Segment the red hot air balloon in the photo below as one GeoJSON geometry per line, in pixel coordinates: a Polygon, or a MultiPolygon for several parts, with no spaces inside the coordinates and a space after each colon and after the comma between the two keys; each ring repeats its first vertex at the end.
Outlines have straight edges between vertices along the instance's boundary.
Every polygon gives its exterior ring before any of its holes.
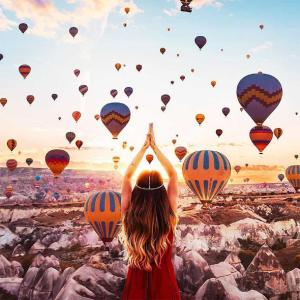
{"type": "Polygon", "coordinates": [[[114,89],[110,91],[111,96],[114,98],[117,96],[118,92],[116,89],[114,89]]]}
{"type": "Polygon", "coordinates": [[[100,115],[96,114],[94,117],[96,120],[97,122],[100,118],[100,115]]]}
{"type": "Polygon", "coordinates": [[[77,122],[75,123],[77,123],[81,116],[81,113],[78,111],[74,111],[72,114],[73,119],[77,122]]]}
{"type": "Polygon", "coordinates": [[[78,28],[76,27],[71,27],[69,30],[70,35],[74,38],[77,34],[78,32],[78,28]]]}
{"type": "Polygon", "coordinates": [[[80,149],[82,147],[83,143],[81,140],[77,140],[75,143],[78,149],[80,149]]]}
{"type": "Polygon", "coordinates": [[[238,165],[234,167],[235,170],[237,174],[240,172],[241,168],[242,167],[238,165]]]}
{"type": "Polygon", "coordinates": [[[86,85],[80,85],[79,88],[80,93],[84,96],[87,92],[88,90],[88,86],[86,85]]]}
{"type": "Polygon", "coordinates": [[[127,15],[130,11],[130,7],[125,7],[124,10],[127,15]]]}
{"type": "Polygon", "coordinates": [[[152,154],[147,154],[146,156],[146,160],[147,160],[150,165],[152,161],[153,161],[154,157],[152,154]]]}
{"type": "Polygon", "coordinates": [[[256,126],[251,129],[249,134],[252,142],[256,147],[259,151],[260,154],[262,154],[264,150],[268,145],[271,141],[273,136],[273,132],[269,127],[261,125],[262,126],[256,126]]]}
{"type": "Polygon", "coordinates": [[[75,138],[76,136],[74,132],[67,132],[66,134],[66,138],[70,144],[71,144],[71,143],[75,138]]]}
{"type": "Polygon", "coordinates": [[[54,101],[58,98],[58,95],[56,94],[52,94],[51,96],[54,101]]]}
{"type": "Polygon", "coordinates": [[[24,34],[28,28],[28,25],[26,23],[22,23],[20,24],[19,25],[19,30],[24,34]]]}
{"type": "Polygon", "coordinates": [[[26,98],[27,102],[31,105],[35,99],[36,98],[32,95],[28,95],[26,98]]]}
{"type": "Polygon", "coordinates": [[[78,77],[80,74],[80,70],[78,69],[74,69],[74,71],[73,72],[76,77],[78,77]]]}
{"type": "Polygon", "coordinates": [[[225,117],[230,113],[230,109],[228,107],[224,107],[222,110],[222,114],[223,113],[225,117]]]}
{"type": "Polygon", "coordinates": [[[16,148],[17,144],[17,141],[14,139],[9,139],[7,142],[7,147],[12,151],[16,148]]]}
{"type": "Polygon", "coordinates": [[[5,98],[1,98],[0,101],[1,105],[4,107],[7,103],[7,99],[5,98]]]}
{"type": "Polygon", "coordinates": [[[185,80],[185,76],[183,75],[180,76],[181,81],[184,81],[185,80]]]}
{"type": "Polygon", "coordinates": [[[179,146],[175,148],[175,154],[180,161],[181,163],[181,161],[185,156],[187,154],[187,150],[186,147],[179,146]]]}
{"type": "Polygon", "coordinates": [[[131,114],[129,108],[125,104],[116,102],[112,102],[105,105],[102,109],[100,113],[101,119],[103,123],[106,127],[111,133],[113,137],[113,139],[117,139],[117,138],[119,134],[127,124],[129,122],[131,114]]]}
{"type": "Polygon", "coordinates": [[[17,167],[17,161],[14,159],[9,159],[8,161],[7,159],[6,165],[9,171],[14,171],[17,167]]]}
{"type": "Polygon", "coordinates": [[[136,65],[136,68],[139,73],[142,69],[142,66],[143,65],[140,64],[136,65]]]}
{"type": "Polygon", "coordinates": [[[126,87],[124,90],[124,92],[127,96],[129,98],[133,92],[133,88],[131,87],[126,87]]]}
{"type": "Polygon", "coordinates": [[[198,46],[200,50],[206,45],[207,41],[205,37],[203,36],[198,36],[195,38],[195,42],[197,46],[198,46]]]}
{"type": "Polygon", "coordinates": [[[26,78],[29,74],[31,71],[31,67],[28,65],[24,64],[20,66],[19,69],[20,74],[22,75],[25,80],[26,78]]]}
{"type": "Polygon", "coordinates": [[[165,106],[168,104],[171,98],[168,94],[165,94],[161,96],[161,100],[165,106]]]}
{"type": "Polygon", "coordinates": [[[218,129],[216,130],[216,134],[219,138],[221,136],[223,132],[222,129],[218,129]]]}
{"type": "Polygon", "coordinates": [[[164,48],[160,48],[161,55],[162,53],[163,55],[166,51],[166,49],[164,48]]]}
{"type": "Polygon", "coordinates": [[[48,152],[45,157],[45,161],[47,165],[52,172],[55,178],[57,178],[63,171],[67,166],[69,164],[70,158],[69,154],[65,151],[60,149],[53,149],[48,152]]]}

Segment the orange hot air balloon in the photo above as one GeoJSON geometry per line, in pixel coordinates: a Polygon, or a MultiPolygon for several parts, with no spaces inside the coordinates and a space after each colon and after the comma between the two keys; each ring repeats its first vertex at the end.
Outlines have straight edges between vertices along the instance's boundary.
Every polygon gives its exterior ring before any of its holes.
{"type": "Polygon", "coordinates": [[[17,141],[14,139],[9,139],[7,142],[7,147],[12,151],[16,148],[17,144],[17,141]]]}
{"type": "Polygon", "coordinates": [[[94,117],[96,120],[97,122],[100,118],[100,115],[98,114],[97,113],[94,117]]]}
{"type": "Polygon", "coordinates": [[[78,149],[80,149],[82,147],[83,143],[81,140],[77,140],[75,143],[78,149]]]}
{"type": "Polygon", "coordinates": [[[205,116],[202,114],[197,114],[195,117],[195,118],[199,125],[201,125],[204,120],[205,120],[205,116]]]}
{"type": "Polygon", "coordinates": [[[112,158],[114,165],[114,169],[118,169],[119,165],[120,157],[119,156],[115,156],[112,158]]]}
{"type": "Polygon", "coordinates": [[[164,48],[160,48],[161,55],[162,53],[163,55],[166,51],[166,49],[164,48]]]}
{"type": "Polygon", "coordinates": [[[111,191],[107,191],[103,192],[100,192],[90,195],[87,200],[84,207],[84,213],[85,217],[91,225],[100,238],[104,243],[112,241],[119,231],[121,224],[121,196],[119,193],[111,191]]]}
{"type": "Polygon", "coordinates": [[[26,98],[27,102],[31,105],[33,102],[35,98],[33,95],[28,95],[26,98]]]}
{"type": "Polygon", "coordinates": [[[24,79],[28,76],[31,71],[31,67],[28,65],[24,64],[19,67],[19,71],[22,76],[24,79]]]}
{"type": "Polygon", "coordinates": [[[215,80],[211,81],[212,88],[213,87],[217,86],[216,85],[216,81],[215,80]]]}
{"type": "Polygon", "coordinates": [[[65,151],[60,149],[53,149],[48,152],[45,157],[45,161],[47,165],[52,172],[55,178],[59,177],[59,176],[67,166],[69,164],[70,158],[69,154],[65,151]]]}
{"type": "Polygon", "coordinates": [[[72,114],[73,119],[77,122],[75,123],[77,123],[81,116],[81,113],[78,111],[74,111],[72,114]]]}
{"type": "Polygon", "coordinates": [[[124,10],[127,15],[130,11],[130,7],[125,7],[124,10]]]}
{"type": "Polygon", "coordinates": [[[9,171],[14,171],[17,167],[17,161],[14,159],[9,159],[8,161],[7,159],[6,165],[9,171]]]}
{"type": "Polygon", "coordinates": [[[186,147],[180,146],[179,146],[175,148],[175,154],[180,161],[181,163],[181,161],[185,156],[187,153],[187,151],[186,147]]]}
{"type": "Polygon", "coordinates": [[[134,150],[134,146],[130,146],[129,149],[131,152],[134,150]]]}
{"type": "Polygon", "coordinates": [[[280,128],[275,128],[274,130],[274,134],[278,140],[280,138],[283,132],[284,131],[280,128]]]}
{"type": "Polygon", "coordinates": [[[152,161],[153,161],[154,157],[152,154],[147,154],[146,156],[146,160],[147,160],[150,165],[152,161]]]}
{"type": "Polygon", "coordinates": [[[7,99],[5,98],[1,98],[0,100],[0,104],[4,107],[7,103],[7,99]]]}
{"type": "Polygon", "coordinates": [[[264,150],[268,145],[271,141],[273,137],[273,132],[269,127],[262,125],[260,126],[256,126],[251,129],[249,135],[252,142],[256,147],[259,151],[260,154],[262,154],[264,150]]]}
{"type": "Polygon", "coordinates": [[[298,192],[300,188],[300,165],[292,165],[287,168],[285,172],[286,177],[290,183],[294,188],[296,192],[298,192]]]}
{"type": "Polygon", "coordinates": [[[122,145],[122,149],[124,149],[124,151],[127,147],[127,141],[123,141],[122,145]]]}
{"type": "Polygon", "coordinates": [[[118,72],[121,68],[121,64],[120,63],[116,63],[115,66],[115,67],[117,70],[118,72]]]}
{"type": "Polygon", "coordinates": [[[172,143],[175,145],[177,141],[176,139],[172,139],[172,143]]]}

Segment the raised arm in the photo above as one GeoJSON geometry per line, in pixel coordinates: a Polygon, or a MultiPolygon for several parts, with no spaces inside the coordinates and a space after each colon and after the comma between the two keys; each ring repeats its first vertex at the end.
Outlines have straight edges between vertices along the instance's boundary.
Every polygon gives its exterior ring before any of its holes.
{"type": "Polygon", "coordinates": [[[167,193],[168,191],[168,196],[170,205],[173,211],[176,212],[177,208],[178,188],[177,177],[177,173],[175,169],[171,163],[168,159],[161,151],[156,144],[154,134],[153,128],[153,124],[150,124],[150,145],[159,161],[164,168],[168,175],[169,179],[167,193]]]}
{"type": "Polygon", "coordinates": [[[121,212],[124,213],[128,207],[131,197],[132,189],[131,180],[143,157],[146,151],[150,144],[150,137],[148,133],[146,139],[146,140],[143,146],[142,147],[136,155],[129,166],[128,166],[123,178],[122,187],[122,195],[121,212]]]}

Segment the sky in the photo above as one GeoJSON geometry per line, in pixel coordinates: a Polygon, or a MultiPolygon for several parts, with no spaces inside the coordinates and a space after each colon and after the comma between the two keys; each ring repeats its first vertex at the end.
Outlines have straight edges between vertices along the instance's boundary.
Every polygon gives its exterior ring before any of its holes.
{"type": "MultiPolygon", "coordinates": [[[[16,158],[23,167],[28,156],[34,159],[33,167],[45,166],[44,157],[48,150],[64,147],[71,155],[71,168],[104,169],[113,169],[112,156],[121,156],[119,171],[122,173],[144,141],[149,122],[153,122],[157,143],[178,169],[179,174],[181,166],[173,151],[176,146],[186,146],[189,152],[208,149],[220,151],[227,156],[232,166],[250,164],[252,168],[233,176],[235,182],[241,182],[247,176],[253,181],[277,181],[277,174],[282,173],[287,166],[298,163],[293,155],[300,154],[300,140],[297,132],[300,122],[294,112],[300,111],[298,96],[300,60],[300,22],[299,18],[300,2],[295,0],[193,0],[193,13],[180,12],[179,2],[174,0],[151,1],[91,0],[0,0],[0,52],[4,57],[0,64],[0,98],[7,98],[8,102],[4,108],[0,106],[0,161],[3,166],[8,158],[16,158]],[[259,71],[273,75],[281,82],[283,89],[283,100],[264,124],[272,128],[281,127],[284,135],[277,141],[275,137],[261,156],[249,138],[249,131],[255,125],[246,112],[240,112],[240,106],[236,96],[236,87],[242,77],[259,71]],[[105,104],[114,101],[110,94],[110,89],[117,89],[119,93],[114,100],[125,103],[131,109],[131,120],[115,141],[99,119],[98,123],[94,118],[105,104]],[[74,131],[77,139],[83,140],[83,147],[79,151],[74,144],[69,145],[64,134],[69,131],[74,131]],[[24,80],[17,70],[22,63],[30,65],[32,70],[28,77],[24,80]],[[207,37],[207,43],[201,52],[194,42],[194,38],[199,35],[207,37]],[[161,111],[161,94],[169,94],[171,99],[165,112],[161,111]],[[12,154],[6,146],[6,141],[14,137],[19,144],[12,154]],[[203,113],[207,117],[202,125],[198,126],[195,120],[195,113],[203,113]],[[82,83],[88,85],[89,90],[83,98],[77,89],[82,83]],[[78,110],[83,114],[77,125],[72,118],[72,112],[78,110]],[[24,35],[17,29],[20,22],[26,22],[29,28],[24,35]],[[136,147],[134,151],[122,150],[123,140],[136,147]],[[79,32],[74,39],[68,32],[71,26],[78,26],[79,32]],[[129,99],[123,91],[127,85],[135,90],[129,99]],[[25,98],[30,94],[35,95],[35,100],[30,107],[25,98]],[[225,118],[221,111],[224,106],[230,107],[231,113],[225,118]],[[118,73],[113,66],[117,63],[125,64],[118,73]],[[224,134],[219,139],[214,132],[220,127],[224,134]],[[82,71],[77,79],[72,72],[76,67],[82,71]],[[59,98],[54,102],[50,96],[55,92],[59,98]],[[138,73],[135,67],[142,63],[143,69],[138,73]],[[132,9],[127,16],[124,11],[125,6],[132,9]],[[209,84],[213,79],[218,83],[214,88],[209,84]],[[182,83],[179,78],[182,74],[187,78],[182,83]],[[166,47],[166,52],[163,56],[159,50],[166,47]],[[171,142],[179,134],[175,146],[171,142]],[[264,24],[264,29],[260,31],[259,24],[264,24]]],[[[161,169],[158,162],[154,160],[149,168],[161,169]]],[[[148,163],[144,160],[140,168],[148,168],[148,163]]]]}

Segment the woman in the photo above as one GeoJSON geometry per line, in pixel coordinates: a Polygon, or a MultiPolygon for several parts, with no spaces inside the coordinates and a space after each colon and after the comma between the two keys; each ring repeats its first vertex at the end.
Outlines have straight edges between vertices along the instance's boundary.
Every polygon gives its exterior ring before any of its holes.
{"type": "Polygon", "coordinates": [[[159,300],[163,300],[180,299],[180,293],[177,284],[173,266],[171,261],[173,237],[177,221],[176,215],[178,190],[177,185],[177,174],[173,166],[156,145],[153,130],[153,125],[150,123],[149,130],[145,143],[132,162],[129,166],[124,176],[122,190],[122,237],[125,248],[127,252],[129,267],[125,286],[122,297],[123,300],[140,300],[144,299],[159,300]],[[162,177],[158,171],[145,171],[140,174],[134,187],[131,186],[131,179],[149,146],[152,148],[159,161],[167,172],[169,179],[167,191],[164,187],[162,177]]]}

